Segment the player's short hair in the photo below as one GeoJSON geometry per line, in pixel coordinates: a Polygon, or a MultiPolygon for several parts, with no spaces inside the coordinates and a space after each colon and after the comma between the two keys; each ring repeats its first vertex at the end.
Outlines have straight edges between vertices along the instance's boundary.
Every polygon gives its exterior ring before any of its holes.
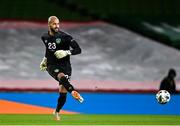
{"type": "Polygon", "coordinates": [[[48,19],[48,24],[49,24],[53,21],[57,19],[58,21],[59,19],[55,16],[50,16],[48,19]]]}

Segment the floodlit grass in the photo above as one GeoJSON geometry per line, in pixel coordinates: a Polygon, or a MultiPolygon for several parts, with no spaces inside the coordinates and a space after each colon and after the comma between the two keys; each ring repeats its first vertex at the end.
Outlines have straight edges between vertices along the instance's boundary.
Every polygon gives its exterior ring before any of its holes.
{"type": "Polygon", "coordinates": [[[53,115],[45,115],[39,114],[41,115],[35,114],[0,114],[0,125],[180,125],[180,116],[170,115],[87,115],[83,114],[71,115],[62,115],[61,117],[61,121],[58,121],[54,120],[53,115]]]}

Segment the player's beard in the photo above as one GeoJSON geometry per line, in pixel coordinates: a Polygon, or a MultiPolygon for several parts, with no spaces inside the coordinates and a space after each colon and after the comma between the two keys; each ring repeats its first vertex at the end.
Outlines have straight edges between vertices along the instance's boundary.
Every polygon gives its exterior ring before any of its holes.
{"type": "Polygon", "coordinates": [[[58,27],[54,28],[50,28],[51,32],[56,33],[60,30],[59,29],[58,27]]]}

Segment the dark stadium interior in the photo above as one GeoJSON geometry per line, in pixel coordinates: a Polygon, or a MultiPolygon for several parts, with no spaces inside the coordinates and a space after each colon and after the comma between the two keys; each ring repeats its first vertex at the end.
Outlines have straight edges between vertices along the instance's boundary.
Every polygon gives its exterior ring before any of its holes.
{"type": "Polygon", "coordinates": [[[55,15],[60,19],[60,29],[71,34],[82,48],[82,55],[71,56],[72,68],[72,81],[77,89],[81,92],[88,98],[86,103],[81,108],[79,104],[75,103],[72,98],[65,107],[65,109],[86,114],[147,114],[176,115],[180,115],[179,105],[180,83],[180,9],[180,1],[176,0],[38,0],[34,1],[30,0],[14,0],[10,1],[6,0],[1,0],[0,9],[0,103],[4,100],[36,105],[53,108],[51,95],[55,101],[58,88],[58,84],[49,76],[47,72],[43,72],[39,70],[39,65],[44,55],[45,49],[41,39],[41,35],[48,30],[47,22],[48,16],[55,15]],[[176,89],[178,93],[172,96],[172,102],[163,108],[159,105],[155,99],[155,93],[159,90],[160,82],[166,75],[170,68],[174,68],[177,72],[176,81],[176,89]],[[106,103],[106,107],[110,106],[113,108],[106,111],[100,106],[106,103]],[[118,110],[112,107],[116,102],[116,107],[123,106],[118,110]],[[91,108],[92,102],[95,103],[100,100],[99,104],[93,104],[94,108],[91,108]],[[43,97],[49,95],[49,102],[43,97]],[[107,96],[111,102],[105,101],[107,96]],[[134,101],[135,108],[131,107],[134,101]],[[37,100],[37,98],[42,99],[42,102],[37,100]],[[35,94],[32,98],[30,93],[35,94]],[[78,106],[73,109],[72,105],[78,106]],[[42,94],[38,97],[38,93],[42,94]],[[115,101],[117,98],[119,101],[115,101]],[[25,98],[27,96],[30,98],[25,98]]]}

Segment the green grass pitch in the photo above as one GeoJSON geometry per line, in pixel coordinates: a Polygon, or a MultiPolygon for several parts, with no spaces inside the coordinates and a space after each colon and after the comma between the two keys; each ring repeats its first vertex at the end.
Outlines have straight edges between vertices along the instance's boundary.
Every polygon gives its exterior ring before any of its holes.
{"type": "Polygon", "coordinates": [[[35,114],[34,115],[28,114],[0,114],[0,125],[180,125],[180,116],[170,115],[90,115],[83,114],[71,115],[61,115],[61,121],[57,121],[53,119],[53,115],[45,115],[39,114],[41,115],[35,114]]]}

